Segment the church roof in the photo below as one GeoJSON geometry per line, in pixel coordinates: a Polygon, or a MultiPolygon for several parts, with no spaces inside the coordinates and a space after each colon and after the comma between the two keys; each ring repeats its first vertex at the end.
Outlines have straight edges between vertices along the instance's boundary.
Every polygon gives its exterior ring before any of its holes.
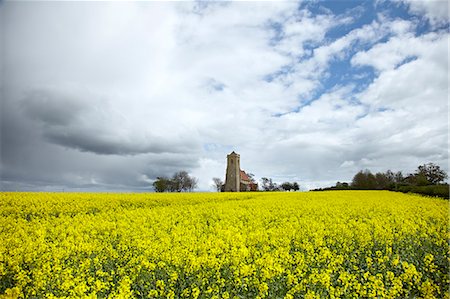
{"type": "Polygon", "coordinates": [[[240,170],[240,178],[242,181],[246,181],[250,182],[251,181],[247,174],[244,172],[246,171],[240,170]]]}

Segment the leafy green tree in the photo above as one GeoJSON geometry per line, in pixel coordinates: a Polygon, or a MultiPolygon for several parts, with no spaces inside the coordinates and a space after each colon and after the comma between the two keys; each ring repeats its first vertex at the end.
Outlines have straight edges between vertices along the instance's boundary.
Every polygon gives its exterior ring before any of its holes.
{"type": "Polygon", "coordinates": [[[384,190],[389,189],[389,188],[393,182],[393,173],[392,176],[390,171],[389,171],[385,173],[378,172],[380,173],[376,173],[375,177],[376,183],[376,188],[380,190],[384,190]]]}
{"type": "Polygon", "coordinates": [[[342,190],[350,189],[350,187],[348,183],[346,182],[340,182],[338,181],[335,186],[336,187],[331,187],[331,189],[342,190]]]}
{"type": "Polygon", "coordinates": [[[155,192],[180,192],[193,191],[197,186],[198,181],[197,178],[189,176],[189,174],[185,171],[181,171],[174,174],[171,179],[164,177],[158,177],[153,184],[155,192]]]}
{"type": "Polygon", "coordinates": [[[431,185],[430,181],[428,180],[426,175],[423,173],[418,173],[414,175],[414,185],[419,186],[424,186],[431,185]]]}
{"type": "Polygon", "coordinates": [[[421,178],[419,178],[420,182],[423,183],[423,178],[425,178],[428,183],[434,185],[438,184],[442,182],[446,179],[448,178],[447,173],[440,168],[440,166],[433,163],[428,163],[418,167],[415,174],[417,176],[421,176],[421,178]]]}
{"type": "Polygon", "coordinates": [[[289,182],[285,182],[281,184],[280,187],[283,190],[288,191],[292,190],[297,191],[299,190],[299,186],[297,182],[292,182],[294,183],[289,182]]]}
{"type": "Polygon", "coordinates": [[[157,177],[157,180],[154,181],[152,185],[153,185],[155,192],[164,192],[171,191],[171,180],[165,177],[157,177]]]}
{"type": "Polygon", "coordinates": [[[367,190],[371,190],[376,189],[377,185],[376,178],[369,170],[365,170],[363,171],[359,171],[354,177],[351,184],[352,188],[357,189],[367,190]]]}
{"type": "Polygon", "coordinates": [[[364,172],[362,171],[360,171],[353,177],[351,185],[353,189],[363,189],[365,185],[366,180],[366,176],[364,172]]]}
{"type": "Polygon", "coordinates": [[[288,182],[285,182],[280,185],[281,189],[285,190],[286,191],[291,191],[289,190],[293,189],[292,183],[288,182]]]}

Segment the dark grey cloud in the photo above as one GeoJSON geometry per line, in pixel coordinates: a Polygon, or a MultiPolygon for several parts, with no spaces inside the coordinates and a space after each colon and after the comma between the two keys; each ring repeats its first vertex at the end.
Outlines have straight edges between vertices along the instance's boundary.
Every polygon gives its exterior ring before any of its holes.
{"type": "Polygon", "coordinates": [[[115,114],[107,100],[97,100],[98,96],[90,94],[70,94],[54,90],[33,90],[27,92],[26,96],[20,103],[20,109],[24,114],[17,117],[30,119],[39,128],[44,139],[51,143],[85,152],[90,152],[102,155],[133,155],[153,153],[187,153],[195,151],[198,147],[195,139],[189,137],[173,139],[171,135],[161,136],[154,136],[151,131],[146,132],[144,139],[131,130],[149,130],[141,127],[129,128],[126,135],[121,135],[116,131],[127,125],[121,119],[121,115],[115,114]]]}
{"type": "Polygon", "coordinates": [[[97,154],[110,155],[132,155],[148,153],[159,153],[179,151],[181,150],[166,142],[152,138],[153,140],[144,144],[140,144],[127,141],[121,140],[115,136],[106,136],[101,132],[97,132],[94,130],[86,132],[86,130],[78,130],[71,128],[50,128],[44,132],[44,136],[49,142],[70,148],[76,149],[85,152],[92,152],[97,154]]]}
{"type": "Polygon", "coordinates": [[[76,97],[54,91],[50,92],[45,90],[32,90],[27,92],[27,94],[21,102],[20,106],[25,113],[24,117],[28,117],[33,120],[43,124],[45,126],[67,126],[74,122],[79,115],[86,109],[88,108],[88,103],[77,98],[76,97]]]}
{"type": "MultiPolygon", "coordinates": [[[[75,140],[71,146],[63,146],[49,140],[53,128],[68,129],[76,117],[55,103],[51,110],[63,114],[67,113],[67,118],[63,119],[53,117],[37,104],[43,101],[27,99],[27,103],[32,102],[30,106],[20,99],[12,100],[12,94],[7,92],[7,98],[2,99],[0,118],[0,164],[1,190],[81,190],[106,191],[110,190],[127,191],[151,190],[151,182],[159,176],[169,176],[182,169],[191,170],[198,167],[198,159],[191,149],[181,153],[144,153],[137,155],[130,155],[128,151],[122,155],[117,154],[124,148],[115,148],[112,142],[113,150],[105,147],[95,151],[82,151],[76,148],[80,144],[86,144],[86,138],[93,138],[93,144],[107,146],[107,141],[95,139],[95,132],[90,135],[86,133],[81,134],[84,139],[80,141],[75,140]],[[103,153],[108,151],[114,154],[107,155],[103,153]],[[32,105],[34,109],[30,110],[32,105]]],[[[68,110],[81,113],[87,107],[79,105],[71,105],[69,100],[67,107],[77,107],[82,109],[68,110]]],[[[72,130],[68,140],[74,140],[74,135],[72,130]]]]}

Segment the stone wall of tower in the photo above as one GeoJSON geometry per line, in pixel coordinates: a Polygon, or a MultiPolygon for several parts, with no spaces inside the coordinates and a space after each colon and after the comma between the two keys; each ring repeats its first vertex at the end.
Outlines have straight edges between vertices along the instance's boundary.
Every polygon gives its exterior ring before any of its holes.
{"type": "Polygon", "coordinates": [[[227,155],[227,163],[226,176],[224,192],[239,192],[240,190],[240,156],[233,151],[231,154],[227,155]]]}

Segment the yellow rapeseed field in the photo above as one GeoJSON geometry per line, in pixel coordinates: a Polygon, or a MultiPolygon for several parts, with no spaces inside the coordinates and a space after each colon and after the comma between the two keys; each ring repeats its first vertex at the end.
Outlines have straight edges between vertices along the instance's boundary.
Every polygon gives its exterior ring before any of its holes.
{"type": "Polygon", "coordinates": [[[334,192],[273,193],[114,194],[70,193],[0,193],[0,298],[7,298],[211,298],[410,298],[448,298],[449,274],[448,200],[381,191],[339,191],[334,192]]]}

